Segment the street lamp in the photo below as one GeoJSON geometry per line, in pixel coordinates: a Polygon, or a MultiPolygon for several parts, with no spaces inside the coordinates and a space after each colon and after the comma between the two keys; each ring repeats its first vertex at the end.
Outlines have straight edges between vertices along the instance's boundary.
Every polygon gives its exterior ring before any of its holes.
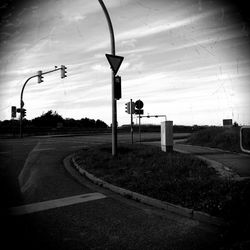
{"type": "MultiPolygon", "coordinates": [[[[112,69],[111,73],[112,91],[112,156],[116,156],[117,152],[117,105],[115,97],[115,73],[112,69]]],[[[98,0],[104,12],[106,19],[107,20],[110,34],[111,46],[111,53],[114,57],[115,55],[115,41],[113,28],[111,20],[108,12],[105,5],[102,0],[98,0]]]]}

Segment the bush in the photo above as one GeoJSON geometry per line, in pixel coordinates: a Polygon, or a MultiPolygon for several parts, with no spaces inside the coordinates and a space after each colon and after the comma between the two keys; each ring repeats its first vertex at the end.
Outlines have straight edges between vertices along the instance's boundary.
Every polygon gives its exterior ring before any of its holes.
{"type": "Polygon", "coordinates": [[[211,147],[219,148],[224,150],[228,150],[234,152],[241,152],[240,147],[240,139],[239,134],[240,128],[238,127],[225,128],[223,127],[209,127],[211,128],[204,129],[200,131],[193,133],[186,143],[189,143],[195,145],[211,147]]]}

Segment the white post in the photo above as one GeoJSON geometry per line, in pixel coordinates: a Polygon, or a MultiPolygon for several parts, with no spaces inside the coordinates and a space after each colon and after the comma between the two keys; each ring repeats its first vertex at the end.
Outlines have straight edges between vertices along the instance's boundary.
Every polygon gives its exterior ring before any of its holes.
{"type": "Polygon", "coordinates": [[[165,152],[172,152],[173,150],[173,121],[165,121],[161,123],[161,150],[165,152]]]}

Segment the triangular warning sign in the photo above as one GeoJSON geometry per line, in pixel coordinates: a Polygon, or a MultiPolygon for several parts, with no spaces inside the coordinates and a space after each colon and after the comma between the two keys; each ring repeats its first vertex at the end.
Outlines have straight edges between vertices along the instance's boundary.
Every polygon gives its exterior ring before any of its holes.
{"type": "Polygon", "coordinates": [[[124,58],[124,57],[114,55],[108,54],[106,54],[107,59],[115,75],[116,75],[124,58]]]}

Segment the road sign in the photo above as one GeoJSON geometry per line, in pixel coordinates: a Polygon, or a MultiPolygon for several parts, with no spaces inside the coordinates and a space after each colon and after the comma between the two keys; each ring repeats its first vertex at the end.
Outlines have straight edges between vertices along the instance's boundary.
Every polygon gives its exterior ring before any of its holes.
{"type": "Polygon", "coordinates": [[[141,110],[135,110],[135,114],[140,114],[138,115],[142,114],[143,115],[144,114],[144,110],[140,109],[141,110]]]}
{"type": "Polygon", "coordinates": [[[232,127],[232,119],[223,119],[223,126],[226,127],[232,127]]]}
{"type": "Polygon", "coordinates": [[[116,75],[124,58],[124,57],[114,55],[108,54],[106,54],[107,59],[115,75],[116,75]]]}
{"type": "Polygon", "coordinates": [[[142,101],[141,100],[137,100],[135,103],[136,108],[138,109],[142,109],[144,105],[142,101]]]}

